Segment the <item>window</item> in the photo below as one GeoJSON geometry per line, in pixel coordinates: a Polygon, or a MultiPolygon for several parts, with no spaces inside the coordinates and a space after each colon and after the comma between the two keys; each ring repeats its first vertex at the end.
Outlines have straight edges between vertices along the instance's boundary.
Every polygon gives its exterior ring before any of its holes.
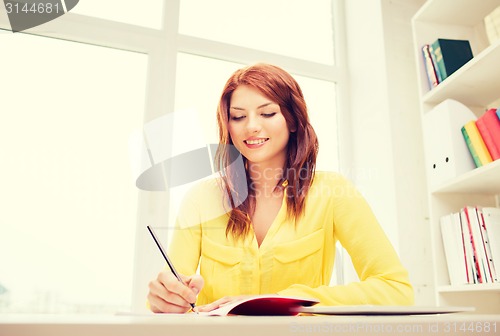
{"type": "Polygon", "coordinates": [[[134,0],[108,0],[104,1],[94,0],[82,0],[70,11],[73,13],[114,21],[141,26],[160,30],[162,26],[163,4],[163,0],[143,0],[139,2],[134,0]]]}
{"type": "Polygon", "coordinates": [[[338,146],[337,131],[336,96],[336,83],[303,76],[295,75],[295,77],[302,89],[308,108],[311,122],[317,134],[320,148],[317,160],[317,170],[339,171],[338,146]]]}
{"type": "Polygon", "coordinates": [[[7,290],[0,308],[12,312],[71,312],[128,309],[131,298],[134,244],[138,192],[132,181],[126,144],[131,131],[142,124],[145,95],[147,57],[142,54],[23,34],[1,35],[3,53],[0,57],[2,108],[0,116],[0,151],[2,158],[0,201],[3,205],[0,214],[0,282],[7,290]]]}
{"type": "MultiPolygon", "coordinates": [[[[145,225],[163,226],[172,221],[185,188],[179,187],[166,192],[137,191],[128,160],[128,138],[142,128],[142,124],[170,112],[194,107],[200,114],[206,142],[217,142],[215,110],[223,85],[232,72],[243,65],[259,61],[273,63],[291,72],[303,89],[320,143],[318,169],[338,169],[337,110],[344,89],[345,67],[338,55],[343,46],[335,45],[343,32],[338,19],[340,0],[286,0],[231,1],[155,0],[141,1],[110,1],[84,0],[68,14],[21,34],[0,31],[2,50],[0,57],[2,109],[0,117],[0,153],[3,159],[0,198],[4,206],[0,217],[0,311],[49,312],[107,312],[122,309],[144,310],[147,284],[163,265],[163,261],[147,232],[145,225]],[[34,272],[38,281],[30,281],[34,272]]],[[[0,29],[10,29],[8,19],[0,14],[0,29]]]]}
{"type": "Polygon", "coordinates": [[[332,65],[334,61],[334,52],[332,22],[332,0],[316,0],[314,4],[301,0],[256,0],[251,2],[238,0],[214,0],[210,1],[182,0],[180,10],[179,33],[197,37],[264,51],[310,61],[332,65]]]}

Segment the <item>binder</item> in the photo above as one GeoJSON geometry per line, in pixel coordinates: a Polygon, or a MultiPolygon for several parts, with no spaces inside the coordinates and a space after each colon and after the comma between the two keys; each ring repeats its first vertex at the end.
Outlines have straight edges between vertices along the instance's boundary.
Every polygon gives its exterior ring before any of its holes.
{"type": "Polygon", "coordinates": [[[426,169],[428,177],[429,188],[432,190],[451,179],[475,168],[475,164],[470,154],[461,132],[462,126],[471,120],[475,120],[477,118],[470,109],[461,103],[455,100],[447,99],[425,114],[423,118],[424,136],[424,142],[426,157],[426,169]]]}

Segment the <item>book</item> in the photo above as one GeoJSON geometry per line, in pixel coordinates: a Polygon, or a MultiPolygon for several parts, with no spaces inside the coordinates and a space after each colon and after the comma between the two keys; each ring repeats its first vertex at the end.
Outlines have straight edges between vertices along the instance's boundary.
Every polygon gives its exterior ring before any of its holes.
{"type": "Polygon", "coordinates": [[[469,207],[465,207],[460,211],[464,211],[466,223],[467,224],[470,237],[470,244],[471,242],[473,261],[474,261],[473,266],[474,266],[473,270],[475,273],[474,280],[475,278],[475,283],[484,283],[484,274],[482,271],[482,266],[480,262],[479,251],[477,237],[474,239],[475,235],[473,231],[472,215],[469,207]]]}
{"type": "Polygon", "coordinates": [[[473,56],[469,41],[465,40],[445,39],[440,38],[431,44],[435,57],[437,65],[437,68],[443,81],[448,77],[473,58],[473,56]]]}
{"type": "Polygon", "coordinates": [[[478,275],[478,279],[480,283],[491,283],[492,279],[486,256],[484,245],[484,241],[482,235],[481,228],[477,211],[476,207],[468,206],[464,208],[468,220],[468,224],[471,232],[473,244],[474,253],[476,260],[476,266],[478,275]]]}
{"type": "Polygon", "coordinates": [[[500,40],[500,5],[484,18],[484,19],[486,34],[488,38],[490,44],[494,44],[499,38],[500,40]]]}
{"type": "Polygon", "coordinates": [[[500,120],[496,113],[497,109],[489,109],[481,116],[477,119],[476,124],[479,132],[491,156],[492,160],[496,160],[500,158],[500,120]]]}
{"type": "Polygon", "coordinates": [[[472,156],[477,167],[485,165],[488,163],[492,162],[492,159],[476,125],[476,120],[471,120],[465,124],[462,128],[462,133],[472,156]]]}
{"type": "Polygon", "coordinates": [[[428,81],[429,89],[431,89],[439,84],[438,76],[437,75],[435,66],[431,57],[430,47],[429,44],[425,44],[422,48],[422,53],[424,61],[424,65],[428,81]]]}
{"type": "Polygon", "coordinates": [[[486,256],[490,273],[492,278],[492,282],[499,282],[498,276],[497,273],[495,266],[493,262],[492,254],[490,245],[491,245],[489,238],[488,231],[487,231],[484,219],[484,215],[482,209],[483,208],[477,208],[483,239],[485,251],[486,256]]]}
{"type": "Polygon", "coordinates": [[[472,143],[467,131],[465,127],[462,127],[461,130],[463,137],[468,149],[476,167],[481,167],[482,163],[472,143]]]}
{"type": "Polygon", "coordinates": [[[440,83],[444,80],[443,79],[439,71],[437,64],[437,62],[434,50],[432,46],[433,45],[429,45],[429,51],[434,69],[437,77],[438,83],[440,83]]]}
{"type": "Polygon", "coordinates": [[[467,283],[471,284],[478,283],[475,261],[476,261],[474,256],[472,244],[472,238],[471,233],[469,229],[468,223],[464,209],[461,209],[460,214],[460,219],[464,249],[464,262],[466,263],[467,279],[467,283]]]}
{"type": "Polygon", "coordinates": [[[490,243],[491,255],[494,267],[498,272],[500,269],[500,209],[492,207],[483,207],[482,209],[484,221],[485,226],[488,233],[489,243],[490,243]]]}
{"type": "Polygon", "coordinates": [[[229,303],[209,312],[199,312],[200,315],[218,316],[235,315],[298,315],[298,308],[315,305],[320,301],[313,298],[304,298],[283,296],[272,294],[266,294],[246,297],[229,303]]]}
{"type": "Polygon", "coordinates": [[[463,239],[460,221],[460,213],[453,213],[448,215],[441,217],[440,222],[443,244],[448,270],[451,285],[462,285],[468,283],[467,278],[467,274],[466,263],[464,257],[464,250],[463,239]]]}
{"type": "Polygon", "coordinates": [[[500,120],[500,109],[499,107],[496,111],[497,116],[500,120]]]}

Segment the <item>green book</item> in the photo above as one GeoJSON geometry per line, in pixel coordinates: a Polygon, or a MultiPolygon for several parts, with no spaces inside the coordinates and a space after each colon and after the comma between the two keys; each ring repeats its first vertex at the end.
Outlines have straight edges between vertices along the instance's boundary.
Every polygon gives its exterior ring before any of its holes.
{"type": "Polygon", "coordinates": [[[462,133],[470,153],[473,159],[476,166],[477,167],[481,167],[482,165],[481,161],[473,146],[469,136],[465,127],[465,126],[461,128],[462,133]]]}

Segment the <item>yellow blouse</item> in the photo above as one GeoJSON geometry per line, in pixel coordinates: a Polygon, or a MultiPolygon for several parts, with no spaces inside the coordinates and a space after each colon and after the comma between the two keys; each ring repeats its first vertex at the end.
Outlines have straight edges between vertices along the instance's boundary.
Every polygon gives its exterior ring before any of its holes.
{"type": "Polygon", "coordinates": [[[198,268],[206,283],[198,296],[197,305],[206,304],[225,296],[274,293],[305,297],[314,297],[320,300],[320,305],[352,305],[367,304],[390,305],[413,305],[413,289],[409,281],[408,274],[365,200],[347,180],[335,173],[317,172],[307,197],[305,213],[296,223],[286,220],[286,194],[280,210],[259,247],[252,231],[246,239],[234,240],[231,235],[226,237],[227,214],[222,202],[222,192],[215,178],[200,182],[187,195],[181,207],[169,249],[169,255],[180,274],[189,275],[195,274],[198,268]],[[337,239],[350,255],[360,281],[345,285],[329,286],[333,268],[337,239]]]}

